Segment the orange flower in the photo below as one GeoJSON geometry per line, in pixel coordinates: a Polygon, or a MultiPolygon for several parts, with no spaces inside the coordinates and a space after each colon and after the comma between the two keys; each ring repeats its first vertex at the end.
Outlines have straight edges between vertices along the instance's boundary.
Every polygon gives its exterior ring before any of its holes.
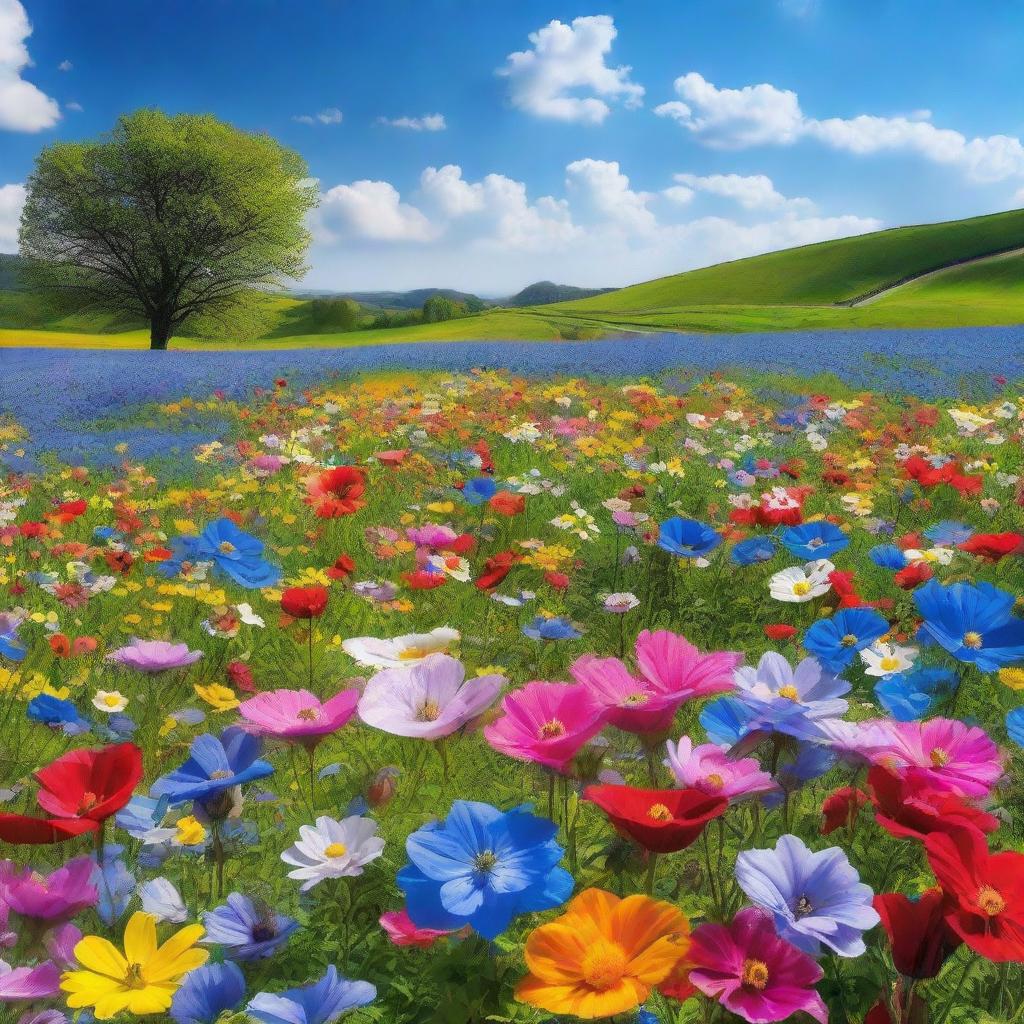
{"type": "Polygon", "coordinates": [[[521,495],[502,490],[493,495],[489,502],[490,507],[504,516],[513,517],[522,513],[525,508],[525,498],[521,495]]]}
{"type": "Polygon", "coordinates": [[[604,890],[589,888],[573,899],[562,916],[535,929],[526,940],[525,957],[530,973],[517,985],[516,999],[555,1014],[568,1014],[587,1019],[602,1018],[633,1010],[647,999],[652,989],[672,976],[685,957],[690,945],[688,918],[671,904],[638,894],[622,899],[604,890]]]}

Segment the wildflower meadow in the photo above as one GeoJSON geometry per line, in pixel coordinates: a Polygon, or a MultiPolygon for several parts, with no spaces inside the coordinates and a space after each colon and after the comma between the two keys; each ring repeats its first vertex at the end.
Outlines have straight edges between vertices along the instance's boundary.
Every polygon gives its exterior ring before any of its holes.
{"type": "Polygon", "coordinates": [[[117,426],[72,452],[33,450],[33,415],[0,420],[6,468],[0,495],[0,1019],[6,1024],[130,1021],[183,1024],[466,1024],[592,1020],[653,1024],[801,1021],[840,1024],[1007,1024],[1024,1021],[1024,456],[1024,397],[1002,377],[958,398],[767,374],[669,370],[642,377],[471,370],[292,376],[272,369],[254,385],[195,386],[180,394],[120,403],[117,426]],[[180,438],[176,458],[118,441],[118,432],[180,438]]]}

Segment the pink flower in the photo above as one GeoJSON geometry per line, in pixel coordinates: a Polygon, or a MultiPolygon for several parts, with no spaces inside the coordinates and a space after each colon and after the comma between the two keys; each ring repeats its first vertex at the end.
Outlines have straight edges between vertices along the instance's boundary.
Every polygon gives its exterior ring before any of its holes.
{"type": "Polygon", "coordinates": [[[46,961],[34,967],[20,967],[12,968],[4,961],[0,959],[0,1003],[5,1002],[51,998],[59,993],[60,972],[53,963],[46,961]]]}
{"type": "Polygon", "coordinates": [[[828,1012],[820,996],[812,988],[823,976],[823,972],[813,958],[777,936],[770,916],[758,908],[747,908],[737,913],[730,926],[708,923],[700,925],[693,933],[689,959],[694,966],[689,975],[690,982],[702,993],[719,1001],[729,1011],[754,1024],[782,1021],[801,1010],[823,1024],[827,1024],[828,1012]]]}
{"type": "Polygon", "coordinates": [[[919,777],[934,789],[967,797],[985,797],[1004,772],[996,745],[983,730],[953,719],[935,718],[924,722],[899,722],[892,725],[892,744],[878,761],[897,771],[919,777]]]}
{"type": "Polygon", "coordinates": [[[417,527],[407,528],[406,533],[409,540],[416,545],[436,550],[444,549],[449,546],[457,539],[458,535],[451,527],[430,523],[417,527]]]}
{"type": "Polygon", "coordinates": [[[311,750],[326,736],[342,728],[355,712],[360,692],[354,688],[339,692],[323,704],[314,694],[304,689],[296,690],[282,689],[260,693],[239,705],[238,709],[245,721],[242,727],[259,735],[301,744],[311,750]]]}
{"type": "Polygon", "coordinates": [[[702,654],[682,636],[666,631],[644,631],[636,639],[635,650],[639,676],[634,676],[622,662],[614,658],[581,657],[569,668],[574,679],[587,687],[608,710],[608,721],[618,728],[635,733],[663,732],[670,728],[677,709],[685,701],[734,689],[733,672],[741,660],[741,655],[730,652],[702,654]]]}
{"type": "Polygon", "coordinates": [[[420,948],[427,948],[431,946],[439,939],[456,933],[451,931],[417,927],[411,920],[406,910],[388,912],[379,917],[379,922],[394,946],[414,946],[420,948]]]}
{"type": "Polygon", "coordinates": [[[705,744],[695,748],[690,737],[682,736],[676,745],[669,740],[667,744],[668,757],[664,763],[672,772],[680,786],[693,788],[707,794],[724,796],[731,801],[750,795],[775,790],[777,786],[770,774],[762,770],[758,761],[754,758],[732,759],[716,744],[705,744]]]}
{"type": "Polygon", "coordinates": [[[47,952],[53,961],[62,968],[70,970],[77,966],[77,961],[74,955],[74,948],[82,938],[82,933],[79,928],[70,922],[66,922],[50,930],[44,937],[44,945],[47,952]]]}
{"type": "Polygon", "coordinates": [[[511,757],[540,764],[565,773],[578,750],[602,729],[606,720],[606,709],[586,686],[532,680],[521,689],[506,695],[502,703],[503,717],[484,728],[484,735],[491,746],[511,757]]]}
{"type": "Polygon", "coordinates": [[[10,861],[0,861],[0,901],[22,917],[56,924],[68,920],[84,909],[95,905],[98,897],[97,889],[90,882],[94,867],[93,859],[79,856],[45,877],[27,867],[20,870],[10,861]]]}
{"type": "Polygon", "coordinates": [[[459,661],[445,654],[434,654],[407,667],[382,670],[370,679],[359,701],[358,713],[364,723],[394,735],[432,740],[448,736],[481,714],[495,701],[506,681],[503,676],[495,674],[465,680],[465,669],[459,661]]]}
{"type": "Polygon", "coordinates": [[[163,641],[133,638],[128,645],[120,648],[108,654],[106,660],[115,662],[125,667],[152,674],[170,669],[189,666],[202,657],[202,652],[189,650],[187,644],[175,644],[163,641]]]}

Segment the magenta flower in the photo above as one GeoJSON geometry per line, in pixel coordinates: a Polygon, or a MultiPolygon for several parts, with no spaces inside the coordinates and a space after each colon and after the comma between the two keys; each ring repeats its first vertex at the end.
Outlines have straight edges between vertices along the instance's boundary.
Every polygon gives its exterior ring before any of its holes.
{"type": "Polygon", "coordinates": [[[680,786],[696,789],[704,793],[723,796],[732,801],[748,796],[775,790],[777,786],[770,774],[762,770],[759,762],[754,758],[734,759],[714,743],[694,747],[690,737],[684,736],[677,743],[667,742],[668,758],[663,762],[672,772],[680,786]]]}
{"type": "Polygon", "coordinates": [[[485,739],[497,750],[513,758],[533,762],[565,773],[578,750],[602,729],[606,721],[607,709],[586,686],[532,680],[523,688],[505,696],[501,706],[505,715],[484,728],[485,739]]]}
{"type": "Polygon", "coordinates": [[[129,644],[106,655],[107,660],[138,671],[151,674],[191,665],[202,657],[202,652],[189,650],[187,644],[174,644],[166,641],[132,638],[129,644]]]}
{"type": "Polygon", "coordinates": [[[59,993],[60,972],[54,964],[48,961],[33,967],[12,967],[0,958],[0,1003],[51,998],[59,993]]]}
{"type": "Polygon", "coordinates": [[[677,709],[685,701],[733,689],[733,672],[741,660],[741,655],[730,652],[703,654],[682,636],[666,631],[644,631],[636,638],[635,653],[639,676],[635,675],[617,658],[598,658],[586,655],[576,660],[570,668],[573,678],[588,688],[607,709],[609,723],[625,731],[642,734],[667,731],[671,726],[677,709]]]}
{"type": "Polygon", "coordinates": [[[95,865],[90,857],[78,857],[45,877],[27,867],[19,870],[11,861],[0,861],[0,901],[22,917],[57,924],[68,920],[84,909],[95,905],[98,898],[97,890],[90,881],[95,865]]]}
{"type": "Polygon", "coordinates": [[[77,960],[74,955],[74,949],[83,936],[79,928],[70,922],[66,922],[48,931],[43,940],[45,948],[51,959],[61,968],[70,970],[77,967],[77,960]]]}
{"type": "Polygon", "coordinates": [[[897,722],[892,724],[892,744],[881,760],[888,765],[922,778],[934,789],[973,798],[987,796],[995,783],[1004,773],[996,745],[983,730],[952,719],[934,718],[924,722],[897,722]]]}
{"type": "Polygon", "coordinates": [[[379,919],[379,923],[394,946],[414,946],[420,948],[429,948],[439,939],[456,933],[452,931],[418,927],[410,920],[407,910],[385,912],[379,919]]]}
{"type": "Polygon", "coordinates": [[[737,913],[730,926],[706,923],[693,930],[689,960],[694,965],[689,975],[690,982],[702,993],[717,1000],[729,1011],[754,1024],[782,1021],[801,1010],[823,1024],[827,1024],[828,1012],[820,996],[812,987],[823,977],[823,971],[812,957],[777,936],[771,917],[757,908],[747,908],[737,913]]]}
{"type": "Polygon", "coordinates": [[[456,658],[443,654],[435,654],[407,667],[381,670],[370,679],[359,701],[358,713],[364,723],[394,735],[432,740],[448,736],[484,712],[497,698],[506,681],[503,676],[495,674],[465,680],[465,668],[456,658]]]}
{"type": "Polygon", "coordinates": [[[359,691],[353,688],[339,692],[323,703],[313,694],[307,690],[282,689],[260,693],[239,705],[238,710],[245,720],[242,727],[258,735],[301,744],[311,750],[326,736],[342,728],[354,714],[359,700],[359,691]]]}

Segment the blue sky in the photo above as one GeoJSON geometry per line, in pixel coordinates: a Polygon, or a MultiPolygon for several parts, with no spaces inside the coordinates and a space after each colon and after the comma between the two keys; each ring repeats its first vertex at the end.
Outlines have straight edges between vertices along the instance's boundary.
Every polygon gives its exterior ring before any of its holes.
{"type": "Polygon", "coordinates": [[[632,0],[604,4],[515,0],[0,0],[0,251],[14,251],[23,186],[39,148],[55,140],[93,136],[110,128],[119,113],[141,106],[213,113],[246,130],[268,132],[303,153],[322,189],[306,286],[348,289],[448,286],[504,295],[542,277],[576,284],[617,285],[756,252],[883,227],[986,213],[1024,205],[1024,9],[1016,4],[943,0],[632,0]]]}

